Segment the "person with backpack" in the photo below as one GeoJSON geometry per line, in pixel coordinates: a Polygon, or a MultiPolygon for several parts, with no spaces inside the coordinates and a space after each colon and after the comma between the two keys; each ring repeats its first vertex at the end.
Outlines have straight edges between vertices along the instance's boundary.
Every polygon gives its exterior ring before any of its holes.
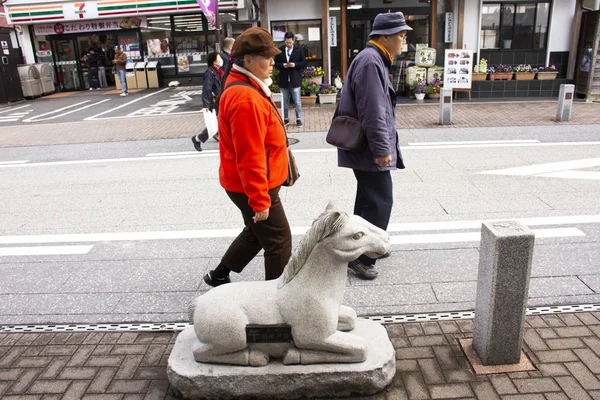
{"type": "Polygon", "coordinates": [[[219,145],[220,158],[219,179],[228,196],[242,214],[245,227],[229,247],[216,268],[205,275],[204,280],[207,284],[214,287],[231,282],[229,275],[231,271],[240,273],[260,251],[264,250],[265,280],[273,280],[279,277],[291,256],[292,246],[291,230],[279,196],[280,187],[287,180],[288,170],[287,141],[283,120],[274,103],[269,86],[272,82],[271,75],[274,64],[273,57],[281,52],[275,45],[269,32],[263,28],[254,27],[246,30],[235,40],[232,50],[233,60],[229,61],[224,78],[224,88],[219,101],[218,123],[220,136],[219,145]]]}
{"type": "MultiPolygon", "coordinates": [[[[218,113],[218,99],[221,93],[222,78],[224,74],[222,67],[223,65],[223,61],[219,53],[215,52],[208,53],[207,62],[208,67],[203,76],[203,89],[202,94],[203,110],[211,112],[214,110],[218,113]]],[[[203,132],[199,135],[195,135],[191,139],[197,151],[202,151],[201,143],[206,141],[208,138],[208,133],[203,132]]],[[[214,137],[218,141],[218,132],[214,137]]]]}

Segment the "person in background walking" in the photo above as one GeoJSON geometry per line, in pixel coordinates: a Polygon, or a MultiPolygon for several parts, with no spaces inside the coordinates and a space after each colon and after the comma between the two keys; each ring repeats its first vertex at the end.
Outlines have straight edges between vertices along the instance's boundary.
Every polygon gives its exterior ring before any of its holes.
{"type": "Polygon", "coordinates": [[[98,85],[98,55],[93,47],[89,47],[88,54],[86,59],[86,63],[88,67],[88,74],[89,86],[90,86],[89,90],[100,89],[98,85]]]}
{"type": "Polygon", "coordinates": [[[223,65],[226,66],[229,61],[232,48],[234,41],[234,39],[230,37],[226,37],[223,41],[222,50],[220,54],[221,57],[223,62],[223,65]]]}
{"type": "MultiPolygon", "coordinates": [[[[337,115],[351,116],[359,120],[366,140],[363,147],[354,151],[338,150],[338,166],[352,168],[357,181],[357,190],[353,214],[360,216],[383,230],[387,229],[393,204],[393,189],[390,171],[404,166],[400,150],[395,118],[396,94],[388,77],[393,60],[393,56],[400,55],[406,40],[406,31],[413,30],[406,24],[404,16],[401,12],[376,15],[367,45],[356,57],[351,64],[346,77],[337,115]]],[[[349,263],[349,267],[360,279],[375,279],[378,273],[375,267],[375,260],[364,255],[349,263]]]]}
{"type": "MultiPolygon", "coordinates": [[[[208,54],[207,61],[208,67],[203,76],[203,89],[202,93],[203,111],[214,111],[218,112],[217,108],[217,100],[221,93],[222,78],[224,73],[223,68],[223,61],[218,52],[212,52],[208,54]]],[[[201,143],[205,141],[209,137],[206,133],[206,139],[199,137],[202,135],[195,135],[191,139],[197,151],[202,151],[201,143]]],[[[218,140],[218,132],[217,134],[215,139],[218,140]]]]}
{"type": "Polygon", "coordinates": [[[272,82],[273,57],[281,52],[275,45],[269,32],[263,28],[254,27],[248,29],[236,38],[232,51],[234,59],[227,64],[224,78],[225,83],[219,104],[218,124],[220,137],[219,146],[220,156],[219,179],[229,198],[241,212],[245,227],[229,247],[218,266],[204,275],[204,282],[213,287],[230,283],[230,271],[240,273],[259,252],[264,249],[265,280],[273,280],[280,276],[291,255],[292,247],[291,231],[279,194],[280,187],[287,178],[288,162],[286,146],[287,142],[283,121],[273,102],[269,86],[272,82]]]}
{"type": "Polygon", "coordinates": [[[106,76],[105,63],[106,65],[106,55],[104,49],[100,48],[99,48],[97,52],[98,56],[98,76],[99,86],[100,88],[104,88],[108,86],[106,76]]]}
{"type": "Polygon", "coordinates": [[[115,53],[115,57],[113,61],[117,75],[122,87],[122,92],[119,96],[124,97],[128,95],[126,79],[126,72],[127,54],[123,53],[119,46],[115,46],[114,49],[115,53]]]}
{"type": "Polygon", "coordinates": [[[302,127],[302,115],[301,94],[302,72],[307,63],[302,49],[294,44],[294,32],[286,32],[284,37],[285,45],[280,47],[281,53],[275,57],[275,67],[280,71],[278,84],[282,94],[284,106],[284,119],[286,126],[289,124],[289,97],[291,93],[295,105],[296,119],[296,126],[302,127]]]}

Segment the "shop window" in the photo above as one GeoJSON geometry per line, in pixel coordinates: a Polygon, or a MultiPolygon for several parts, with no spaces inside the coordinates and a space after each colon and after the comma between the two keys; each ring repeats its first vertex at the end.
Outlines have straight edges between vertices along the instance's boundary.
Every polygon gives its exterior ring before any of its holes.
{"type": "Polygon", "coordinates": [[[205,21],[205,17],[201,14],[193,14],[195,15],[174,16],[174,28],[176,32],[185,32],[200,31],[204,31],[205,21]]]}
{"type": "Polygon", "coordinates": [[[141,51],[138,35],[134,33],[122,35],[120,33],[118,39],[118,44],[122,51],[127,55],[127,59],[137,61],[141,60],[141,51]]]}
{"type": "Polygon", "coordinates": [[[481,49],[542,49],[546,46],[549,17],[550,1],[545,1],[527,3],[505,2],[484,3],[482,8],[481,49]]]}
{"type": "Polygon", "coordinates": [[[177,65],[177,74],[186,74],[191,73],[195,74],[202,73],[209,67],[206,64],[208,53],[216,51],[215,39],[215,35],[191,35],[187,36],[179,36],[175,37],[177,65]]]}
{"type": "Polygon", "coordinates": [[[35,45],[36,57],[38,63],[53,63],[51,44],[49,36],[35,36],[34,45],[35,45]]]}
{"type": "Polygon", "coordinates": [[[305,56],[310,66],[311,64],[321,66],[323,62],[322,49],[323,45],[321,35],[321,20],[302,20],[298,21],[275,21],[271,22],[271,30],[274,41],[278,47],[284,46],[284,36],[287,31],[295,32],[296,37],[295,44],[303,48],[305,56]]]}

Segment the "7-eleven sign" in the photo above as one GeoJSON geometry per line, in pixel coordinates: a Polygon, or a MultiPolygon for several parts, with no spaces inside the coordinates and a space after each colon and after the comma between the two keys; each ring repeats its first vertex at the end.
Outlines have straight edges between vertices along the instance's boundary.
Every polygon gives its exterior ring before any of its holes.
{"type": "Polygon", "coordinates": [[[98,11],[96,2],[77,2],[75,3],[63,4],[63,8],[65,16],[65,19],[70,20],[77,20],[77,21],[94,18],[98,18],[98,11]]]}

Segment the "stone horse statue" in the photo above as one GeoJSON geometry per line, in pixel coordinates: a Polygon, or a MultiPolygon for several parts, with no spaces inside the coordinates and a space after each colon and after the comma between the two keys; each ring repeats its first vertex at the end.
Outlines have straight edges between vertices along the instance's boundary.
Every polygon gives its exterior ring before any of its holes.
{"type": "Polygon", "coordinates": [[[357,316],[352,308],[341,305],[347,278],[347,263],[363,254],[373,258],[379,258],[389,255],[389,235],[360,217],[334,210],[330,207],[316,219],[307,233],[302,239],[279,279],[269,281],[233,283],[219,286],[196,298],[192,313],[195,333],[199,341],[193,351],[196,362],[259,366],[267,365],[271,357],[283,358],[283,364],[348,363],[363,362],[366,358],[367,344],[363,338],[346,332],[354,329],[357,316]],[[280,343],[248,343],[246,329],[248,325],[285,325],[291,328],[292,342],[280,343]]]}

